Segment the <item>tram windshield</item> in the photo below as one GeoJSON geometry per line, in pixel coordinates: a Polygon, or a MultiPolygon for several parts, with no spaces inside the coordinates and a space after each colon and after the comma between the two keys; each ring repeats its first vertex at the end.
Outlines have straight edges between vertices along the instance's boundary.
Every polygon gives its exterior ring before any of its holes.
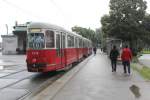
{"type": "Polygon", "coordinates": [[[39,49],[41,49],[45,47],[45,45],[44,34],[42,33],[29,33],[28,36],[28,48],[39,49]]]}

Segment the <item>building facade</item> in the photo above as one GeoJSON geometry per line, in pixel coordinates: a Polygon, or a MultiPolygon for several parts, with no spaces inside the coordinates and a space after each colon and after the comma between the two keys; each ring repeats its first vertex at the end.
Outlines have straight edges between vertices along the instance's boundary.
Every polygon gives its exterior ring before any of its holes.
{"type": "Polygon", "coordinates": [[[12,54],[16,54],[16,52],[17,54],[16,49],[18,45],[17,46],[18,41],[16,40],[18,40],[16,36],[14,35],[4,35],[0,36],[2,37],[2,54],[5,55],[12,54]]]}
{"type": "Polygon", "coordinates": [[[2,54],[9,54],[7,55],[12,54],[25,54],[26,52],[26,47],[27,33],[27,24],[29,24],[28,22],[24,24],[17,24],[14,26],[13,35],[4,35],[0,36],[2,37],[2,54]],[[13,42],[10,42],[11,41],[13,42]]]}

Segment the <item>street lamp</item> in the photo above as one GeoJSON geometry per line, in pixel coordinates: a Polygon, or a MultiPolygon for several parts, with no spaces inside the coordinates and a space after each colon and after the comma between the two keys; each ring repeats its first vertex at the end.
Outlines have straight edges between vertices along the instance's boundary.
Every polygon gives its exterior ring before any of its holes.
{"type": "Polygon", "coordinates": [[[6,23],[6,28],[7,34],[8,36],[8,25],[6,23]]]}

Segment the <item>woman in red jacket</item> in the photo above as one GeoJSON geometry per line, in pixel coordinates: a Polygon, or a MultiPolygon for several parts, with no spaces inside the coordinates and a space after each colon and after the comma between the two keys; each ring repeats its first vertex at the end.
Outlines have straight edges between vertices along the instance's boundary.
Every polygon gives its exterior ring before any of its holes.
{"type": "Polygon", "coordinates": [[[126,65],[128,68],[128,72],[130,76],[130,62],[132,59],[132,55],[131,51],[126,44],[125,48],[123,48],[121,56],[122,61],[124,68],[124,73],[127,73],[126,69],[126,65]]]}

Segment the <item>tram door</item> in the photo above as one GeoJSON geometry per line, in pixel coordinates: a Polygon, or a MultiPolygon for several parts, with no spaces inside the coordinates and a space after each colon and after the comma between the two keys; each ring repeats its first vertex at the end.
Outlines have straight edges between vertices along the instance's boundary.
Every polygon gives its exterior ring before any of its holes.
{"type": "Polygon", "coordinates": [[[65,34],[63,33],[57,32],[56,37],[56,57],[57,55],[56,60],[58,66],[59,64],[58,69],[64,67],[65,65],[65,53],[64,55],[65,51],[65,34]]]}
{"type": "Polygon", "coordinates": [[[65,66],[66,56],[65,57],[65,52],[66,40],[66,34],[61,32],[61,62],[63,66],[65,66]]]}

